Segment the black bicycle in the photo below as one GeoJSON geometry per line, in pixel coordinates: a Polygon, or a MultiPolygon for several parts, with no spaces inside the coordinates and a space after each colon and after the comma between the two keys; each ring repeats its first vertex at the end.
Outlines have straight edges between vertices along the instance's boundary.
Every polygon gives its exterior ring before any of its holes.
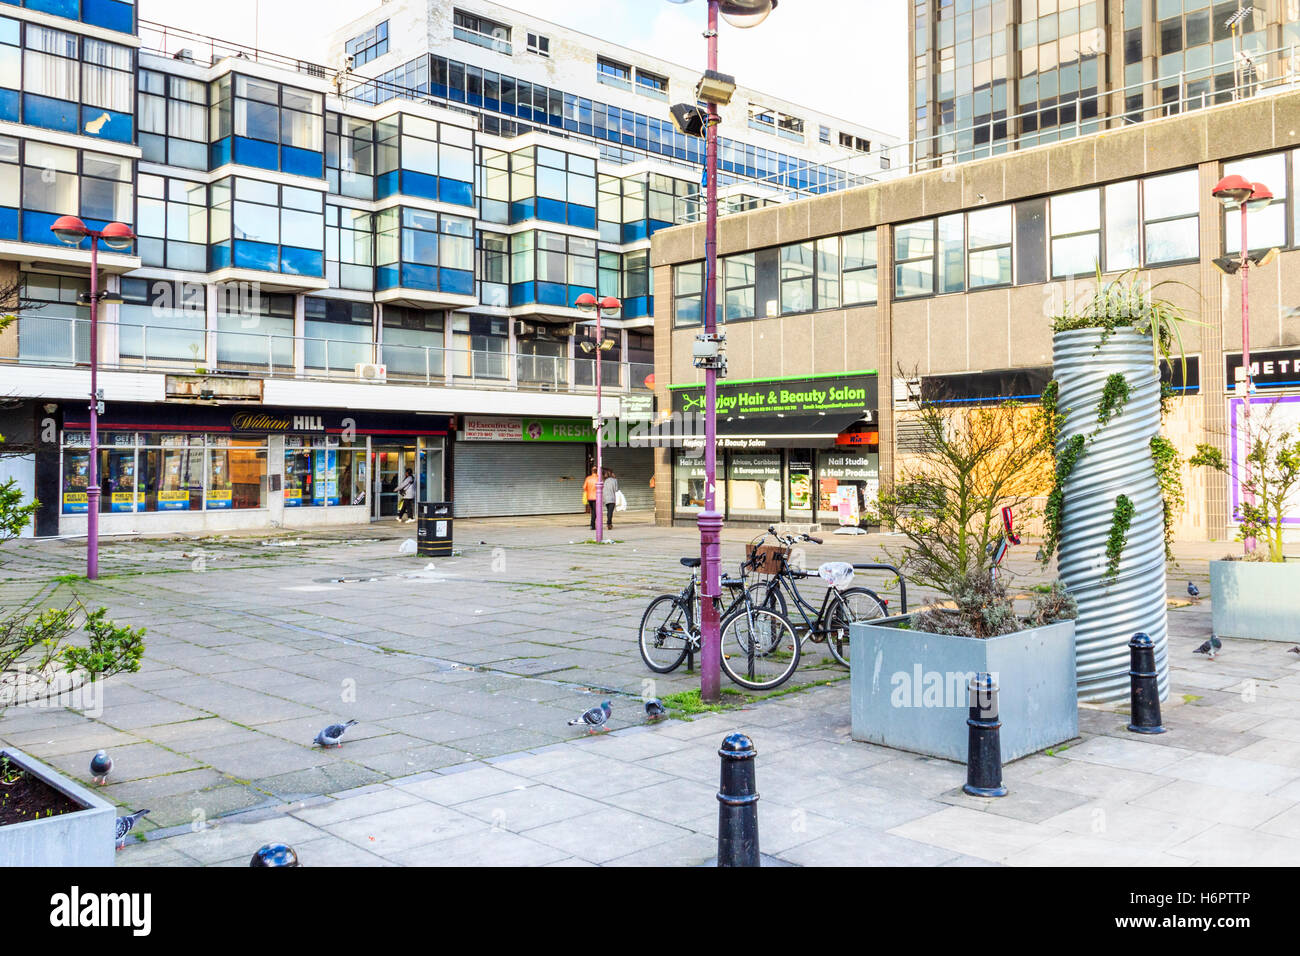
{"type": "Polygon", "coordinates": [[[854,576],[854,565],[843,562],[831,562],[821,565],[816,574],[790,566],[791,549],[801,541],[821,545],[822,539],[806,534],[783,536],[776,533],[775,527],[769,527],[768,531],[752,541],[749,548],[757,566],[765,569],[772,575],[768,580],[751,585],[747,590],[751,600],[758,608],[772,610],[789,619],[787,596],[792,601],[802,620],[802,624],[792,623],[802,640],[825,644],[835,660],[846,667],[850,665],[850,623],[888,616],[887,601],[868,588],[850,586],[854,576]],[[799,591],[797,581],[819,576],[827,585],[819,608],[799,591]],[[763,542],[770,535],[779,546],[763,548],[763,542]]]}
{"type": "MultiPolygon", "coordinates": [[[[756,607],[746,587],[745,577],[752,568],[752,558],[741,564],[739,579],[723,576],[721,583],[731,594],[730,603],[724,607],[722,598],[715,599],[721,622],[722,668],[734,683],[751,690],[771,690],[785,682],[798,667],[800,656],[800,641],[790,621],[775,609],[756,607]]],[[[680,563],[691,570],[691,578],[680,593],[660,595],[653,599],[643,615],[639,631],[640,653],[647,666],[656,673],[668,673],[676,669],[688,656],[700,653],[702,641],[700,597],[698,591],[698,570],[702,561],[694,557],[681,559],[680,563]]]]}

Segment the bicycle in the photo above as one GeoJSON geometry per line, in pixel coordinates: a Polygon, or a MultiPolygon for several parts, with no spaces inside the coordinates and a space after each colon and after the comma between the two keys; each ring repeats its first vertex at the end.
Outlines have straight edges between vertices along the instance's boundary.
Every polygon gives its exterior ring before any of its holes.
{"type": "MultiPolygon", "coordinates": [[[[752,558],[741,563],[739,580],[723,575],[721,584],[733,593],[732,601],[724,609],[722,598],[715,598],[719,611],[723,669],[734,683],[749,690],[772,690],[785,682],[798,667],[801,648],[796,632],[787,617],[772,609],[755,606],[745,585],[745,575],[753,566],[752,558]]],[[[680,563],[691,570],[691,579],[679,594],[662,594],[652,600],[643,615],[638,636],[640,653],[647,666],[656,673],[671,673],[689,655],[699,654],[702,644],[701,623],[698,619],[697,583],[700,558],[680,558],[680,563]]]]}
{"type": "MultiPolygon", "coordinates": [[[[850,666],[850,623],[886,617],[888,601],[866,587],[848,587],[854,576],[853,566],[843,562],[831,562],[820,565],[817,575],[828,584],[819,609],[799,591],[796,581],[813,577],[813,573],[791,567],[789,563],[790,550],[801,540],[821,545],[823,540],[807,534],[781,537],[772,526],[749,544],[752,555],[766,554],[766,566],[775,565],[770,580],[753,585],[748,589],[757,607],[774,610],[788,619],[787,594],[803,620],[801,641],[825,642],[833,658],[846,667],[850,666]],[[770,534],[781,547],[762,550],[762,543],[770,534]]],[[[801,630],[796,623],[796,633],[801,630]]]]}

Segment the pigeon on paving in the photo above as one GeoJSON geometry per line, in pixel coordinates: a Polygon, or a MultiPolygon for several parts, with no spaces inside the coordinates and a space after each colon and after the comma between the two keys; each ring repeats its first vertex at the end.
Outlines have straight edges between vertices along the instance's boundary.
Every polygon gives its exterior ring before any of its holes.
{"type": "Polygon", "coordinates": [[[354,725],[358,722],[354,719],[342,724],[331,724],[320,731],[314,739],[313,743],[327,748],[331,744],[337,747],[341,747],[341,737],[348,728],[354,725]]]}
{"type": "Polygon", "coordinates": [[[1206,655],[1210,659],[1214,659],[1222,647],[1221,641],[1216,635],[1212,634],[1210,639],[1201,644],[1193,653],[1206,655]]]}
{"type": "Polygon", "coordinates": [[[1199,589],[1194,582],[1189,581],[1187,587],[1187,594],[1194,600],[1198,600],[1200,592],[1199,589]]]}
{"type": "Polygon", "coordinates": [[[591,708],[578,717],[569,721],[568,726],[574,726],[584,722],[587,726],[587,732],[591,733],[606,724],[611,712],[611,702],[607,700],[602,702],[600,706],[591,708]]]}
{"type": "Polygon", "coordinates": [[[666,715],[667,711],[662,702],[657,698],[653,698],[645,702],[645,711],[648,718],[652,720],[660,719],[666,715]]]}
{"type": "Polygon", "coordinates": [[[116,849],[121,850],[125,845],[126,837],[135,826],[140,819],[151,812],[148,808],[132,814],[116,817],[115,826],[116,849]]]}
{"type": "Polygon", "coordinates": [[[1300,646],[1297,646],[1289,649],[1288,653],[1294,653],[1300,655],[1300,646]]]}
{"type": "Polygon", "coordinates": [[[93,781],[97,784],[103,785],[114,764],[106,751],[101,749],[94,754],[89,765],[93,781]]]}

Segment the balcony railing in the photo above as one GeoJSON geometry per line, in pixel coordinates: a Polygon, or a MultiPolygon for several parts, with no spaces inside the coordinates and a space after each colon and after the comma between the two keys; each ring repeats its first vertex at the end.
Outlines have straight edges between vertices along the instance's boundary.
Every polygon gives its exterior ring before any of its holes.
{"type": "Polygon", "coordinates": [[[453,26],[453,33],[454,38],[497,52],[512,56],[512,45],[511,40],[483,33],[459,26],[453,26]]]}
{"type": "MultiPolygon", "coordinates": [[[[356,366],[377,363],[385,366],[388,382],[436,387],[463,387],[534,391],[590,393],[594,391],[594,359],[496,350],[464,349],[294,336],[271,332],[193,329],[99,322],[101,343],[117,338],[119,358],[100,361],[100,369],[178,374],[232,374],[313,380],[359,381],[356,366]]],[[[0,340],[0,363],[55,367],[89,367],[89,320],[23,314],[0,340]]],[[[645,381],[654,373],[653,364],[605,360],[601,368],[603,389],[611,394],[650,390],[645,381]]]]}

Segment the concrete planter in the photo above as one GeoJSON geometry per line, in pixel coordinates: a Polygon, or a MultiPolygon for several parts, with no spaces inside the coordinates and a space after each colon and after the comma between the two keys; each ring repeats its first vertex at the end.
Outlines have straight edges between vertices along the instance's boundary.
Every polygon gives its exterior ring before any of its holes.
{"type": "Polygon", "coordinates": [[[1274,563],[1220,560],[1210,562],[1212,617],[1213,632],[1220,637],[1295,642],[1300,635],[1300,624],[1296,616],[1297,596],[1300,592],[1300,562],[1274,563]]]}
{"type": "Polygon", "coordinates": [[[10,761],[86,808],[79,811],[21,823],[0,826],[0,867],[110,867],[114,865],[116,807],[21,751],[6,746],[0,750],[10,761]]]}
{"type": "Polygon", "coordinates": [[[851,710],[853,739],[961,762],[966,760],[968,746],[969,678],[979,671],[993,674],[999,686],[1002,758],[1005,763],[1077,737],[1079,733],[1073,620],[988,639],[941,635],[877,624],[857,623],[851,625],[851,710]]]}

